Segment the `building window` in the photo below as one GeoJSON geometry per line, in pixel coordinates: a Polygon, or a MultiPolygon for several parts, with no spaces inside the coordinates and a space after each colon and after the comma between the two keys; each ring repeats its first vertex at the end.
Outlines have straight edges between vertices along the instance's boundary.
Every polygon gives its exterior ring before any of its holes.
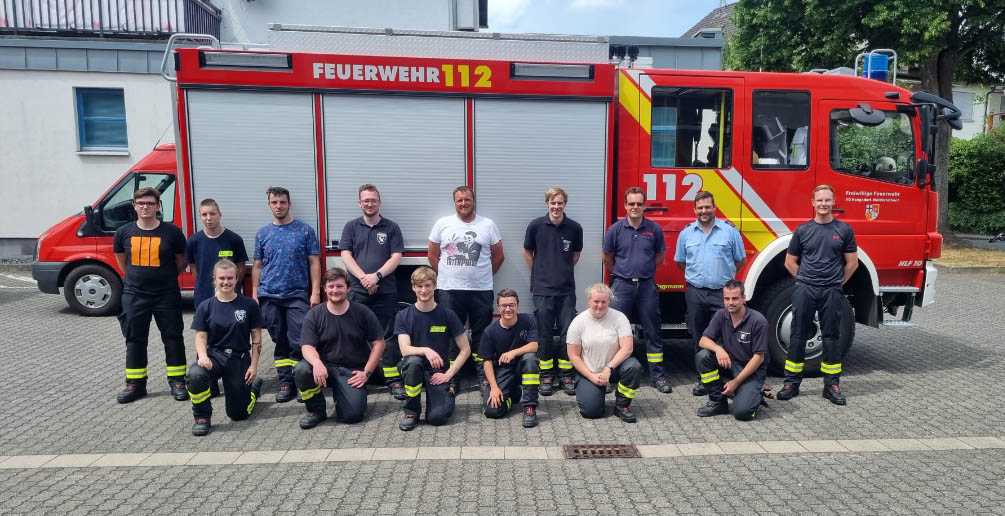
{"type": "Polygon", "coordinates": [[[973,93],[967,92],[953,91],[953,104],[960,109],[961,113],[960,119],[963,121],[973,121],[973,93]]]}
{"type": "Polygon", "coordinates": [[[651,163],[654,168],[727,168],[731,166],[732,138],[732,122],[733,92],[727,89],[675,87],[654,89],[652,99],[651,128],[651,163]]]}
{"type": "Polygon", "coordinates": [[[803,170],[808,169],[808,152],[810,117],[810,96],[809,92],[787,91],[756,91],[753,96],[752,153],[751,157],[752,169],[803,170]]]}
{"type": "Polygon", "coordinates": [[[119,150],[128,148],[123,90],[110,88],[75,88],[79,151],[95,150],[119,150]]]}

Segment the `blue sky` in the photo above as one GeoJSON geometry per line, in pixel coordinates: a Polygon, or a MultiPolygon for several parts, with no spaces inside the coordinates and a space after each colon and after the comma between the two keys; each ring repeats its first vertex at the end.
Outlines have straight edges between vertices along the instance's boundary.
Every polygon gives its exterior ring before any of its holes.
{"type": "Polygon", "coordinates": [[[678,37],[720,4],[719,0],[488,0],[489,16],[489,32],[528,32],[570,34],[678,37]]]}

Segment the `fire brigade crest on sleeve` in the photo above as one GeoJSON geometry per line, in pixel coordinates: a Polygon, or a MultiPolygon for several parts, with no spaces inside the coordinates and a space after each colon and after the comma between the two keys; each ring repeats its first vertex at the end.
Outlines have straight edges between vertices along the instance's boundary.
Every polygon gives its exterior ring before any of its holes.
{"type": "Polygon", "coordinates": [[[880,204],[867,204],[865,207],[865,220],[870,221],[877,219],[879,215],[880,208],[880,204]]]}
{"type": "Polygon", "coordinates": [[[242,310],[235,310],[234,313],[235,318],[237,322],[241,323],[245,321],[247,314],[246,315],[246,310],[240,309],[242,310]]]}
{"type": "Polygon", "coordinates": [[[377,236],[377,241],[379,245],[383,245],[386,243],[387,239],[387,233],[383,232],[378,232],[376,236],[377,236]]]}

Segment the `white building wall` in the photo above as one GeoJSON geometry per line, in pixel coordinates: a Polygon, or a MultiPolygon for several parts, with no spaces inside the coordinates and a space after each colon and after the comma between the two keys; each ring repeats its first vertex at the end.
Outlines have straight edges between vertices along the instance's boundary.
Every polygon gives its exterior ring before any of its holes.
{"type": "MultiPolygon", "coordinates": [[[[952,136],[968,140],[982,133],[986,127],[986,117],[984,113],[991,114],[1005,109],[1003,105],[1003,97],[1001,93],[992,93],[988,99],[987,111],[985,104],[985,99],[990,88],[982,86],[960,85],[953,85],[954,95],[952,101],[964,112],[963,129],[959,131],[954,131],[952,136]]],[[[996,126],[1001,123],[996,122],[996,126]]]]}
{"type": "Polygon", "coordinates": [[[148,74],[16,70],[0,70],[0,127],[0,183],[4,188],[6,204],[0,223],[0,238],[35,238],[47,228],[95,201],[122,173],[152,150],[163,134],[162,143],[174,141],[169,83],[158,75],[148,74]],[[75,87],[123,88],[128,140],[128,155],[99,155],[78,152],[75,95],[75,87]]]}

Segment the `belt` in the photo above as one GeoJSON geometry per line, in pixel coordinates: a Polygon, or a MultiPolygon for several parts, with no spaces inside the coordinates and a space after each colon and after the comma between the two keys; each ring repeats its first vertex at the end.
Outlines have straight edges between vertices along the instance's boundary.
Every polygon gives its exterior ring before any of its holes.
{"type": "Polygon", "coordinates": [[[629,278],[618,276],[612,275],[612,278],[630,282],[639,283],[637,282],[643,281],[652,280],[652,277],[638,278],[639,277],[633,278],[629,278]]]}
{"type": "Polygon", "coordinates": [[[217,348],[214,350],[220,353],[227,357],[243,358],[248,352],[242,352],[238,353],[231,348],[225,348],[221,349],[217,348]]]}
{"type": "Polygon", "coordinates": [[[689,282],[686,283],[686,284],[688,288],[698,289],[705,290],[716,290],[714,291],[722,290],[723,287],[699,287],[689,282]]]}

